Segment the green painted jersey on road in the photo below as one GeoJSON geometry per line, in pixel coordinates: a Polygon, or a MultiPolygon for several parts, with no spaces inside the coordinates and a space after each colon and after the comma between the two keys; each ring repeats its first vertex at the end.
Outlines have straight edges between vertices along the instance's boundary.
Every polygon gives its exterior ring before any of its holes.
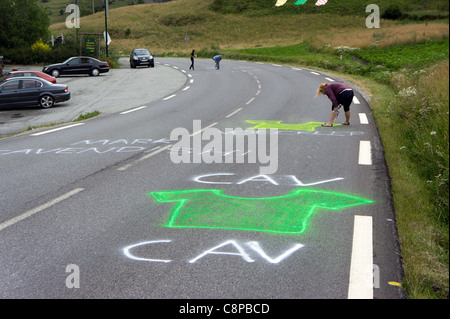
{"type": "Polygon", "coordinates": [[[148,193],[161,203],[175,202],[167,227],[206,228],[215,228],[285,233],[303,233],[308,226],[308,222],[314,213],[322,209],[337,211],[348,207],[373,203],[373,201],[358,197],[335,192],[297,189],[286,195],[282,196],[259,198],[250,198],[229,196],[222,193],[222,190],[200,189],[196,190],[179,190],[155,192],[148,193]]]}

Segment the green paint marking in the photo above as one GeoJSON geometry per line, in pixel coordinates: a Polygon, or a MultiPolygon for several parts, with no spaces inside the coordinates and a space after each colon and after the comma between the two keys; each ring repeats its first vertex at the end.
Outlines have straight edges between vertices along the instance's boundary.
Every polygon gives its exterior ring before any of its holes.
{"type": "Polygon", "coordinates": [[[172,210],[169,221],[166,227],[181,228],[206,228],[269,232],[299,234],[304,232],[312,215],[319,209],[327,209],[335,211],[354,206],[374,203],[373,201],[350,195],[334,192],[297,189],[283,196],[259,198],[249,198],[224,195],[221,190],[198,189],[196,190],[179,190],[155,192],[148,193],[158,202],[163,203],[174,202],[176,203],[172,210]]]}
{"type": "MultiPolygon", "coordinates": [[[[258,124],[252,128],[255,129],[271,129],[286,130],[309,131],[315,131],[316,126],[317,127],[321,127],[322,123],[324,122],[312,122],[297,124],[286,124],[281,122],[283,121],[273,121],[253,120],[247,120],[246,122],[253,124],[258,124]]],[[[341,124],[339,124],[334,124],[334,126],[337,126],[341,124]]]]}

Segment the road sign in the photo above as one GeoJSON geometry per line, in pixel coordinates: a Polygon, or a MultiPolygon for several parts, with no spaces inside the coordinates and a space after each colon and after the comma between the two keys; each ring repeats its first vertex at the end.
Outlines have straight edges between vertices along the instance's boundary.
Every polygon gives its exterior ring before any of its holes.
{"type": "Polygon", "coordinates": [[[90,54],[91,54],[95,53],[96,45],[95,38],[85,38],[85,53],[90,54]]]}

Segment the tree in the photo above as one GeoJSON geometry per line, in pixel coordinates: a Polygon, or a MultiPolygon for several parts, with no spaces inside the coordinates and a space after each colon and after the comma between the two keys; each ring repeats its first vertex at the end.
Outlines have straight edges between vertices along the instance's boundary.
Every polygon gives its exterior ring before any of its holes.
{"type": "Polygon", "coordinates": [[[46,10],[41,5],[38,0],[0,0],[0,47],[9,48],[14,48],[26,46],[29,46],[37,41],[41,38],[45,39],[48,35],[48,29],[50,22],[46,10]]]}

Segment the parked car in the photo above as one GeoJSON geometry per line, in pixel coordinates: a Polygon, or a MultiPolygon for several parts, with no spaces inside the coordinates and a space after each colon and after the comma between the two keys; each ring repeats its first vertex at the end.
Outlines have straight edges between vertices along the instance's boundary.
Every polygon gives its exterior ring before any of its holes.
{"type": "Polygon", "coordinates": [[[86,74],[93,76],[97,76],[102,73],[109,72],[109,66],[107,62],[100,61],[96,59],[89,57],[71,57],[62,63],[49,65],[43,68],[43,72],[52,76],[56,78],[61,75],[86,74]]]}
{"type": "Polygon", "coordinates": [[[132,68],[136,68],[136,66],[146,65],[146,66],[150,67],[154,67],[154,58],[152,54],[146,49],[133,49],[131,54],[130,55],[130,67],[132,68]]]}
{"type": "Polygon", "coordinates": [[[0,78],[0,82],[2,82],[7,79],[9,78],[18,77],[39,77],[44,79],[55,84],[57,83],[55,77],[49,75],[39,71],[11,71],[4,74],[0,78]]]}
{"type": "Polygon", "coordinates": [[[9,78],[0,83],[0,106],[16,106],[39,105],[43,108],[47,108],[51,107],[56,103],[62,102],[70,99],[70,93],[67,85],[61,84],[54,84],[44,79],[36,77],[21,77],[17,78],[9,78]]]}

